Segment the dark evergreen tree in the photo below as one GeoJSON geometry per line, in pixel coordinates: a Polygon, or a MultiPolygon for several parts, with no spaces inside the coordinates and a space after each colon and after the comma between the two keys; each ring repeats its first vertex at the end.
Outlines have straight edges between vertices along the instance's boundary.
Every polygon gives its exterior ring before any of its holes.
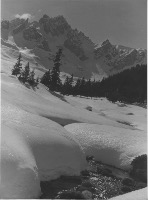
{"type": "Polygon", "coordinates": [[[92,94],[93,96],[92,91],[92,86],[91,79],[89,79],[86,83],[86,88],[85,92],[86,90],[85,94],[86,96],[90,96],[92,99],[92,94]]]}
{"type": "Polygon", "coordinates": [[[30,75],[30,71],[29,62],[28,62],[24,69],[24,71],[23,69],[19,77],[20,80],[25,83],[26,82],[28,81],[30,75]]]}
{"type": "Polygon", "coordinates": [[[67,95],[65,94],[70,94],[69,87],[69,77],[67,76],[63,85],[62,90],[62,94],[67,95]]]}
{"type": "Polygon", "coordinates": [[[81,80],[79,89],[80,95],[81,95],[85,96],[86,92],[86,88],[85,85],[86,87],[86,82],[84,76],[81,80]]]}
{"type": "Polygon", "coordinates": [[[34,87],[36,83],[35,76],[34,78],[35,74],[34,70],[32,70],[29,75],[28,82],[30,85],[34,87]]]}
{"type": "Polygon", "coordinates": [[[78,78],[76,83],[73,89],[73,94],[76,95],[80,95],[80,90],[81,80],[82,79],[78,78]]]}
{"type": "Polygon", "coordinates": [[[62,93],[65,94],[70,94],[68,95],[73,94],[73,73],[70,78],[67,76],[63,85],[62,89],[62,93]]]}
{"type": "Polygon", "coordinates": [[[12,75],[15,75],[16,76],[21,74],[22,66],[21,68],[22,65],[21,60],[22,62],[22,57],[20,52],[18,59],[17,57],[17,63],[15,64],[13,69],[12,70],[12,75]]]}
{"type": "Polygon", "coordinates": [[[49,89],[51,82],[51,70],[50,69],[46,72],[45,73],[41,79],[41,83],[48,87],[49,89]]]}
{"type": "Polygon", "coordinates": [[[71,87],[72,87],[74,79],[73,81],[73,73],[70,78],[70,83],[71,87]]]}
{"type": "Polygon", "coordinates": [[[56,54],[54,61],[53,59],[54,65],[54,66],[51,72],[51,80],[50,89],[55,91],[59,91],[61,87],[60,73],[61,59],[62,53],[62,49],[60,48],[56,54]]]}
{"type": "Polygon", "coordinates": [[[39,83],[39,78],[38,76],[35,80],[34,86],[37,87],[39,83]]]}

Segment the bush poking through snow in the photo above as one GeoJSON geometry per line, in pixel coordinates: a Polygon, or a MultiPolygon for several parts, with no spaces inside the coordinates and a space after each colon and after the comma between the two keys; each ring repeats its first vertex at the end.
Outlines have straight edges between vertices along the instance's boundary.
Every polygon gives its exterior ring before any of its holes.
{"type": "Polygon", "coordinates": [[[83,195],[85,199],[92,199],[92,193],[90,191],[86,190],[82,192],[82,196],[83,195]]]}
{"type": "Polygon", "coordinates": [[[132,168],[130,172],[130,175],[134,178],[146,183],[147,181],[147,155],[145,154],[137,157],[131,162],[132,168]]]}
{"type": "Polygon", "coordinates": [[[121,183],[124,185],[129,186],[133,186],[134,185],[134,181],[130,178],[124,178],[121,183]]]}
{"type": "Polygon", "coordinates": [[[92,107],[91,106],[88,106],[87,105],[86,110],[91,111],[92,111],[92,107]]]}
{"type": "Polygon", "coordinates": [[[132,191],[132,189],[128,186],[124,186],[121,188],[122,192],[127,193],[132,191]]]}

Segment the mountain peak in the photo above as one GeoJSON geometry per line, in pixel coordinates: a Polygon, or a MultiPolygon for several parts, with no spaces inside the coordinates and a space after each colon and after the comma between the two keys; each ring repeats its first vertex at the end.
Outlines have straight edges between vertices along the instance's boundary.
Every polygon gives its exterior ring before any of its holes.
{"type": "Polygon", "coordinates": [[[54,18],[58,20],[65,21],[67,22],[63,15],[59,15],[55,17],[54,18]]]}
{"type": "Polygon", "coordinates": [[[39,21],[40,22],[35,21],[31,23],[24,19],[16,18],[10,22],[5,20],[1,21],[2,33],[2,39],[8,40],[9,36],[11,36],[18,47],[26,47],[33,50],[35,55],[40,59],[41,64],[48,68],[53,66],[52,56],[57,48],[62,47],[64,50],[63,64],[61,70],[67,73],[73,73],[75,76],[88,78],[95,77],[95,79],[102,79],[103,75],[105,77],[113,74],[136,65],[137,64],[146,63],[146,51],[141,49],[137,50],[133,50],[133,48],[113,44],[107,39],[103,42],[96,46],[84,33],[76,29],[77,28],[73,29],[68,23],[64,16],[60,15],[55,17],[51,17],[45,14],[44,14],[39,21]]]}
{"type": "Polygon", "coordinates": [[[68,24],[67,20],[65,19],[63,15],[59,15],[55,17],[50,17],[47,15],[45,13],[41,19],[47,20],[51,20],[55,22],[56,21],[62,22],[63,23],[67,23],[68,24]]]}
{"type": "Polygon", "coordinates": [[[111,45],[111,44],[109,40],[110,39],[107,39],[103,42],[102,42],[101,46],[107,45],[111,45]]]}

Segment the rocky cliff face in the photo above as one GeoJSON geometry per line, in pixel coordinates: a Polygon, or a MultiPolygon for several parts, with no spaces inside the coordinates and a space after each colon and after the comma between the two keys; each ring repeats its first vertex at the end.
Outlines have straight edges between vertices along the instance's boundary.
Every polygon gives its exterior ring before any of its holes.
{"type": "Polygon", "coordinates": [[[10,35],[13,37],[14,41],[18,47],[32,49],[35,55],[39,57],[38,61],[47,68],[52,68],[53,64],[51,57],[52,58],[57,50],[58,47],[63,47],[63,52],[62,65],[61,70],[67,73],[72,73],[76,76],[80,77],[84,76],[87,78],[93,78],[100,79],[105,76],[113,74],[136,65],[137,64],[146,63],[146,50],[140,49],[135,49],[118,45],[112,45],[108,39],[99,46],[97,46],[92,42],[90,38],[85,36],[82,32],[72,28],[63,16],[59,16],[52,18],[46,15],[42,15],[44,16],[37,22],[35,21],[31,23],[26,20],[17,18],[11,21],[3,20],[1,24],[2,39],[9,40],[10,35]]]}
{"type": "Polygon", "coordinates": [[[124,70],[124,68],[130,67],[135,65],[137,64],[146,63],[146,50],[142,49],[135,49],[126,47],[119,45],[113,45],[108,41],[110,40],[107,40],[103,42],[100,47],[96,48],[94,52],[95,58],[97,60],[103,63],[104,63],[105,66],[108,66],[108,75],[110,75],[110,73],[116,73],[116,71],[124,70]]]}

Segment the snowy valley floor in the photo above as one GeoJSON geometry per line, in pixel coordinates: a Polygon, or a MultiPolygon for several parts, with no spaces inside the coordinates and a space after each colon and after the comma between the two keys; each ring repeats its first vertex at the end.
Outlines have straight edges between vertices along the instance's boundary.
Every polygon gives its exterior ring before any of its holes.
{"type": "MultiPolygon", "coordinates": [[[[80,173],[90,166],[86,161],[86,155],[94,156],[95,161],[101,161],[105,164],[109,164],[124,170],[130,169],[130,164],[135,157],[147,153],[147,109],[133,105],[124,105],[120,103],[113,104],[104,98],[90,98],[66,96],[62,97],[58,94],[54,94],[48,91],[44,85],[40,84],[36,90],[30,89],[21,84],[16,77],[11,75],[11,71],[12,67],[16,61],[18,54],[17,50],[12,49],[8,47],[2,47],[2,54],[1,83],[1,91],[2,105],[1,109],[2,117],[2,131],[1,138],[2,142],[1,153],[1,181],[0,192],[1,198],[39,198],[41,194],[40,182],[55,180],[61,176],[80,176],[80,173]],[[88,111],[89,107],[93,111],[88,111]]],[[[133,199],[142,200],[146,199],[146,189],[142,189],[128,194],[130,196],[116,198],[120,199],[133,199]]],[[[36,67],[32,57],[29,57],[32,69],[36,67]]],[[[26,63],[29,55],[22,54],[26,63]]],[[[41,75],[43,74],[37,66],[36,73],[41,75]]]]}

